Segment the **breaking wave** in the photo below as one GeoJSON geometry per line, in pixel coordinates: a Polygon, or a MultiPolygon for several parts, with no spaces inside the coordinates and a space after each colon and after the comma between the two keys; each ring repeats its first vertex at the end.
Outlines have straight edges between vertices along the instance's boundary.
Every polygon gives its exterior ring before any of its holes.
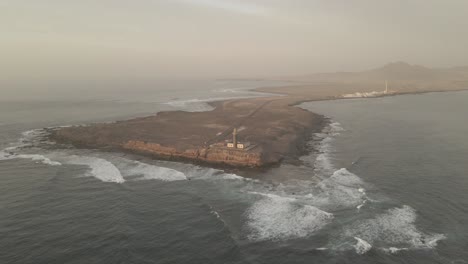
{"type": "Polygon", "coordinates": [[[122,172],[127,176],[140,176],[142,177],[137,179],[142,180],[152,180],[171,181],[186,180],[187,178],[185,174],[179,171],[173,169],[162,167],[157,166],[135,161],[122,172]]]}
{"type": "Polygon", "coordinates": [[[37,140],[44,138],[47,134],[47,132],[43,129],[35,129],[31,130],[25,131],[21,133],[21,137],[17,140],[19,141],[10,144],[10,147],[5,148],[4,151],[11,152],[21,148],[30,147],[32,147],[37,140]]]}
{"type": "Polygon", "coordinates": [[[133,161],[125,159],[119,159],[116,166],[111,161],[101,158],[85,156],[68,156],[66,164],[83,165],[90,167],[89,175],[94,177],[104,182],[124,183],[126,181],[124,177],[137,176],[136,180],[150,180],[173,181],[186,180],[187,178],[185,174],[179,171],[172,169],[149,164],[137,161],[133,161]]]}
{"type": "MultiPolygon", "coordinates": [[[[179,100],[171,101],[164,104],[166,104],[178,109],[193,112],[198,112],[209,111],[215,109],[207,103],[211,102],[222,101],[236,99],[252,98],[262,96],[264,95],[253,93],[246,95],[241,96],[221,97],[214,97],[203,99],[197,99],[179,100]]],[[[234,93],[234,91],[228,90],[234,93]]]]}
{"type": "Polygon", "coordinates": [[[296,199],[292,198],[283,197],[271,194],[254,193],[262,196],[262,198],[254,203],[249,209],[246,214],[248,220],[247,224],[249,231],[248,239],[259,241],[266,240],[281,240],[305,237],[309,236],[330,222],[333,217],[332,214],[321,210],[313,206],[299,203],[296,199]]]}
{"type": "Polygon", "coordinates": [[[8,160],[13,158],[13,155],[8,153],[4,151],[0,151],[0,160],[8,160]]]}
{"type": "Polygon", "coordinates": [[[415,222],[417,216],[414,209],[406,205],[399,208],[390,209],[386,212],[374,218],[361,221],[345,231],[346,236],[358,237],[363,240],[367,241],[368,243],[382,248],[386,251],[393,253],[410,248],[434,248],[440,240],[446,237],[442,234],[425,234],[417,229],[415,222]]]}
{"type": "Polygon", "coordinates": [[[222,170],[211,168],[205,168],[197,166],[193,166],[190,170],[186,172],[187,177],[192,179],[207,180],[231,180],[254,181],[254,180],[247,178],[231,173],[227,173],[222,170]]]}
{"type": "Polygon", "coordinates": [[[125,181],[117,167],[110,162],[104,159],[92,157],[82,156],[70,156],[67,162],[68,164],[81,165],[88,166],[90,169],[89,174],[94,177],[104,182],[124,183],[125,181]]]}
{"type": "Polygon", "coordinates": [[[313,197],[322,205],[337,208],[358,206],[368,200],[365,190],[362,186],[364,186],[364,182],[356,175],[350,172],[347,169],[343,168],[334,172],[333,175],[317,184],[317,189],[308,196],[313,197]]]}
{"type": "Polygon", "coordinates": [[[361,254],[363,254],[369,251],[372,247],[373,246],[366,241],[358,237],[355,237],[353,238],[357,240],[357,242],[354,246],[356,253],[361,254]]]}
{"type": "Polygon", "coordinates": [[[247,179],[243,177],[235,174],[231,174],[223,173],[222,176],[223,179],[230,180],[245,180],[247,179]]]}
{"type": "Polygon", "coordinates": [[[43,155],[37,154],[17,154],[10,152],[0,151],[0,160],[24,159],[29,159],[33,161],[42,163],[48,165],[54,166],[58,166],[62,165],[60,162],[54,161],[48,158],[43,155]]]}
{"type": "Polygon", "coordinates": [[[24,159],[30,159],[34,161],[53,166],[58,166],[63,165],[59,162],[50,160],[50,159],[42,155],[36,154],[20,154],[13,157],[24,159]]]}
{"type": "Polygon", "coordinates": [[[320,177],[328,176],[334,173],[336,169],[334,168],[331,155],[332,155],[333,149],[332,144],[336,136],[337,136],[344,130],[339,123],[335,122],[331,122],[321,133],[316,133],[315,137],[319,139],[320,143],[318,147],[318,154],[313,165],[314,165],[314,169],[316,174],[320,177]]]}
{"type": "Polygon", "coordinates": [[[267,193],[253,191],[259,186],[253,186],[250,193],[261,197],[246,212],[249,233],[248,238],[254,240],[281,240],[305,237],[309,236],[331,222],[334,217],[331,212],[335,210],[352,207],[357,207],[361,208],[368,199],[364,188],[366,184],[356,175],[343,168],[338,170],[334,168],[330,157],[331,153],[333,137],[343,130],[338,123],[332,123],[328,128],[317,136],[322,138],[319,148],[319,155],[315,158],[316,176],[321,179],[318,183],[314,181],[303,181],[299,183],[295,181],[281,183],[276,186],[262,186],[268,189],[267,193]]]}
{"type": "Polygon", "coordinates": [[[211,99],[213,100],[189,99],[191,100],[187,100],[171,101],[164,104],[166,104],[178,109],[179,109],[192,112],[201,112],[213,110],[214,108],[207,103],[215,100],[211,99]]]}

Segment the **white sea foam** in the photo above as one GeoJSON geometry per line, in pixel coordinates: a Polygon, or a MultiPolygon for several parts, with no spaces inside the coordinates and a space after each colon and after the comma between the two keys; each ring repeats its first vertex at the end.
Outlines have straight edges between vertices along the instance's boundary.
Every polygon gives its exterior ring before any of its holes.
{"type": "Polygon", "coordinates": [[[10,144],[10,147],[5,148],[4,151],[10,152],[21,148],[33,146],[36,141],[43,138],[47,135],[47,133],[44,129],[40,128],[42,129],[36,129],[25,131],[21,133],[22,136],[17,140],[19,141],[10,144]]]}
{"type": "Polygon", "coordinates": [[[220,97],[214,97],[202,99],[195,99],[181,100],[171,101],[164,104],[166,104],[176,108],[184,110],[193,112],[208,111],[215,109],[207,103],[211,102],[222,101],[236,99],[240,99],[254,97],[259,97],[259,95],[245,95],[243,96],[220,97]]]}
{"type": "Polygon", "coordinates": [[[187,100],[171,101],[166,103],[166,104],[178,109],[184,110],[192,112],[200,112],[213,110],[214,108],[207,103],[211,101],[216,101],[213,99],[209,100],[209,99],[204,100],[198,99],[189,99],[191,100],[187,100]]]}
{"type": "Polygon", "coordinates": [[[385,213],[378,216],[372,219],[361,221],[350,229],[346,230],[345,235],[355,237],[359,237],[370,243],[389,247],[428,248],[432,248],[436,246],[438,241],[445,238],[445,236],[441,234],[425,234],[418,230],[415,225],[415,221],[417,216],[415,210],[406,205],[400,208],[394,208],[389,210],[385,213]]]}
{"type": "Polygon", "coordinates": [[[198,166],[187,172],[186,173],[187,177],[192,179],[209,180],[232,180],[253,181],[252,179],[246,178],[243,177],[235,174],[227,173],[221,170],[210,168],[206,168],[198,167],[198,166]]]}
{"type": "Polygon", "coordinates": [[[366,204],[367,200],[365,200],[359,205],[355,207],[359,210],[366,204]]]}
{"type": "Polygon", "coordinates": [[[314,165],[316,173],[320,175],[320,177],[321,177],[329,175],[335,171],[335,170],[331,162],[330,158],[327,153],[322,153],[318,155],[317,156],[315,160],[314,165]]]}
{"type": "Polygon", "coordinates": [[[179,171],[173,169],[162,167],[157,166],[135,161],[130,165],[126,167],[128,168],[122,172],[127,176],[140,175],[143,177],[139,180],[152,180],[171,181],[186,180],[187,178],[185,174],[179,171]]]}
{"type": "Polygon", "coordinates": [[[20,154],[13,157],[17,158],[26,159],[30,159],[34,161],[53,166],[58,166],[63,165],[59,162],[50,160],[50,159],[42,155],[38,154],[20,154]]]}
{"type": "Polygon", "coordinates": [[[323,251],[328,250],[328,248],[324,247],[319,247],[321,248],[317,248],[314,250],[323,251]]]}
{"type": "Polygon", "coordinates": [[[217,217],[216,218],[220,219],[221,218],[218,212],[217,212],[213,210],[210,212],[217,217]]]}
{"type": "Polygon", "coordinates": [[[321,181],[306,197],[314,200],[317,205],[334,208],[353,207],[364,203],[364,201],[368,200],[367,196],[363,188],[364,182],[356,175],[343,168],[342,169],[335,171],[332,176],[321,181]]]}
{"type": "Polygon", "coordinates": [[[232,180],[245,180],[245,178],[241,176],[235,174],[231,174],[223,173],[222,176],[223,179],[232,180]]]}
{"type": "Polygon", "coordinates": [[[340,132],[344,131],[340,124],[336,122],[332,122],[320,133],[315,134],[316,137],[321,139],[317,149],[319,153],[316,158],[314,164],[315,172],[321,177],[330,175],[336,170],[333,165],[331,156],[333,149],[332,144],[336,136],[340,134],[340,132]]]}
{"type": "Polygon", "coordinates": [[[340,123],[336,122],[331,122],[329,126],[330,126],[330,131],[333,135],[337,135],[341,132],[344,131],[344,130],[340,123]]]}
{"type": "Polygon", "coordinates": [[[84,156],[71,156],[67,158],[67,164],[84,165],[90,167],[90,175],[104,182],[108,182],[121,183],[125,182],[125,181],[117,167],[110,162],[104,159],[92,157],[84,156]]]}
{"type": "Polygon", "coordinates": [[[248,219],[249,239],[258,241],[267,240],[281,240],[305,237],[310,235],[323,227],[330,222],[333,217],[332,214],[321,210],[313,206],[299,203],[293,198],[279,196],[271,194],[266,194],[256,193],[261,194],[262,198],[254,203],[249,209],[246,214],[248,219]]]}
{"type": "Polygon", "coordinates": [[[372,247],[373,246],[366,241],[358,237],[355,237],[353,238],[357,240],[357,242],[354,246],[356,253],[361,254],[363,254],[369,251],[372,247]]]}
{"type": "Polygon", "coordinates": [[[0,151],[0,160],[8,160],[14,158],[14,155],[8,153],[4,151],[0,151]]]}
{"type": "Polygon", "coordinates": [[[395,254],[401,251],[406,251],[409,249],[407,248],[400,248],[394,247],[390,247],[388,248],[382,248],[383,251],[388,253],[395,254]]]}
{"type": "Polygon", "coordinates": [[[40,128],[41,129],[34,129],[22,132],[22,136],[20,139],[21,142],[25,144],[31,144],[33,143],[35,139],[44,137],[47,133],[44,129],[40,128]]]}
{"type": "Polygon", "coordinates": [[[60,162],[54,161],[48,158],[43,155],[37,154],[22,154],[8,153],[4,151],[0,151],[0,160],[22,159],[30,159],[34,161],[53,166],[58,166],[62,165],[60,162]]]}

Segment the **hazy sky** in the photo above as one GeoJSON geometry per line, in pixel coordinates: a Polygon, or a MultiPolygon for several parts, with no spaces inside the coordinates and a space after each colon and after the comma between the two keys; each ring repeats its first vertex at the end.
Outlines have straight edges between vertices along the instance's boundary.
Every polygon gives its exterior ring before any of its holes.
{"type": "Polygon", "coordinates": [[[437,66],[468,65],[468,0],[239,0],[0,0],[0,81],[10,83],[21,80],[124,79],[232,77],[292,75],[326,71],[357,70],[375,67],[391,61],[403,60],[411,63],[437,66]]]}

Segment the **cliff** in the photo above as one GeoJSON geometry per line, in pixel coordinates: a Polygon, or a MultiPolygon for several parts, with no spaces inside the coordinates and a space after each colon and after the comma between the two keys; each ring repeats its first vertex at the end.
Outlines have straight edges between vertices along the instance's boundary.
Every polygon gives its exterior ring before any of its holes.
{"type": "Polygon", "coordinates": [[[124,149],[152,155],[160,158],[171,159],[176,159],[195,160],[209,163],[226,164],[237,166],[259,167],[267,165],[269,161],[264,159],[261,151],[248,151],[215,147],[195,149],[187,149],[183,151],[180,151],[173,147],[165,147],[155,143],[147,143],[140,141],[130,140],[122,146],[124,149]]]}

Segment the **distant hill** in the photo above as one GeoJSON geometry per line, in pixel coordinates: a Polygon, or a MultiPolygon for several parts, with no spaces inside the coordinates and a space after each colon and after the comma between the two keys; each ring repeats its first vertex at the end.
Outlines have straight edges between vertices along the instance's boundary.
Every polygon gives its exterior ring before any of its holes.
{"type": "Polygon", "coordinates": [[[407,82],[434,81],[438,82],[443,81],[468,81],[468,67],[438,68],[430,68],[419,65],[414,65],[404,62],[393,62],[382,67],[360,72],[349,72],[321,73],[300,77],[301,80],[314,81],[341,82],[382,82],[386,80],[390,81],[407,82]]]}

